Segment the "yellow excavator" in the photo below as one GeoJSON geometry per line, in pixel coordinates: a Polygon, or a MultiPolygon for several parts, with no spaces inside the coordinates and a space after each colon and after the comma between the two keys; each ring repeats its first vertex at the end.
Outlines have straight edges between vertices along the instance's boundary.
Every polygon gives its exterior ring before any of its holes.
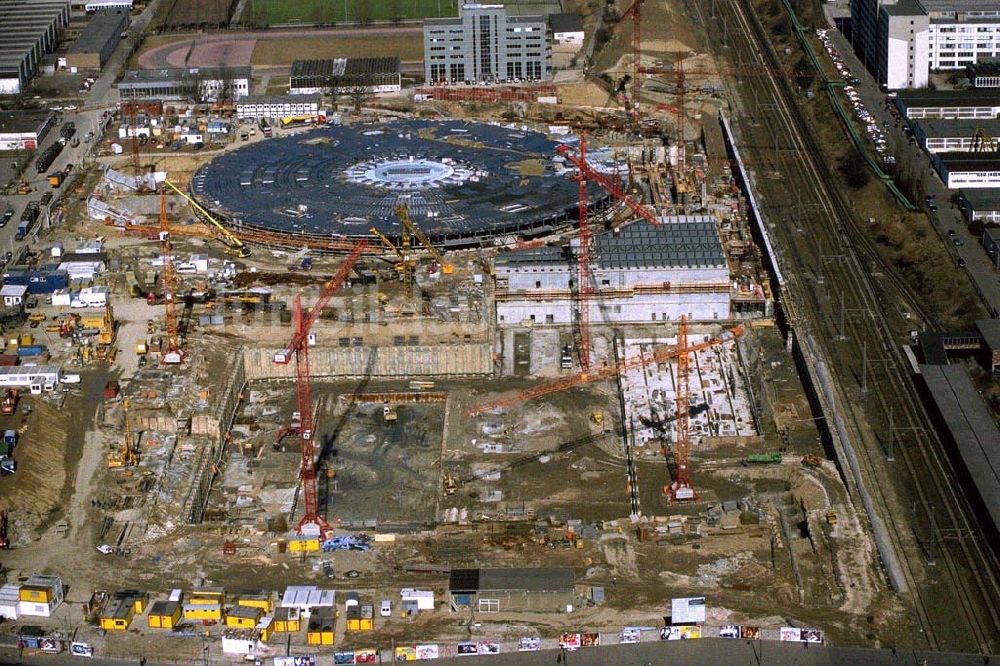
{"type": "Polygon", "coordinates": [[[395,207],[394,211],[406,230],[422,244],[440,265],[442,273],[446,275],[452,274],[454,270],[453,265],[446,261],[442,254],[431,244],[428,238],[413,221],[409,215],[408,208],[405,203],[400,203],[395,207]]]}
{"type": "Polygon", "coordinates": [[[131,429],[128,416],[128,412],[130,405],[130,400],[126,397],[122,403],[124,426],[123,440],[118,450],[109,453],[107,459],[107,465],[109,469],[119,469],[138,465],[138,450],[131,429]]]}

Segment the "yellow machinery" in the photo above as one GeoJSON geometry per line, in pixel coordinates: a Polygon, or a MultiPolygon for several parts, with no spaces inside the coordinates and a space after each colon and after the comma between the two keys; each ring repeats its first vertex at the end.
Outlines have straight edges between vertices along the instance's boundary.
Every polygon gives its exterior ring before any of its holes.
{"type": "Polygon", "coordinates": [[[128,416],[128,412],[130,404],[130,400],[126,397],[122,403],[124,426],[123,440],[119,449],[108,454],[107,463],[109,469],[116,469],[134,466],[138,464],[138,454],[136,444],[131,429],[128,416]]]}
{"type": "Polygon", "coordinates": [[[398,256],[399,260],[395,265],[395,269],[399,272],[403,280],[405,300],[409,303],[413,301],[413,284],[416,261],[412,253],[409,234],[405,229],[401,237],[401,246],[397,247],[392,241],[373,226],[369,231],[378,238],[384,245],[398,256]]]}
{"type": "Polygon", "coordinates": [[[457,484],[455,480],[453,475],[449,472],[445,473],[443,481],[444,485],[444,494],[447,496],[451,496],[455,494],[457,489],[457,484]]]}
{"type": "Polygon", "coordinates": [[[250,255],[250,251],[242,241],[211,216],[212,215],[201,206],[191,197],[167,180],[162,181],[172,190],[186,199],[200,216],[202,220],[213,226],[220,236],[220,238],[226,246],[229,253],[239,257],[246,257],[250,255]]]}
{"type": "Polygon", "coordinates": [[[435,259],[440,264],[442,273],[448,275],[453,273],[454,267],[448,262],[444,258],[436,248],[432,245],[427,237],[411,219],[408,212],[408,208],[405,204],[401,203],[395,207],[394,212],[403,224],[405,229],[422,244],[435,259]]]}
{"type": "Polygon", "coordinates": [[[99,328],[100,330],[98,337],[98,344],[104,346],[108,346],[114,343],[116,333],[115,328],[115,321],[112,307],[110,302],[108,302],[105,309],[105,313],[99,328]]]}

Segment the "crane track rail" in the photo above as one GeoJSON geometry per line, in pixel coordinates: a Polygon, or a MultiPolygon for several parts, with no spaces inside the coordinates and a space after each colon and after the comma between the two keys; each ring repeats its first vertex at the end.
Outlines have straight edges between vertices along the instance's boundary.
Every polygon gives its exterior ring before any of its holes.
{"type": "MultiPolygon", "coordinates": [[[[801,208],[815,207],[818,213],[798,230],[777,227],[784,249],[797,265],[790,282],[797,301],[784,304],[794,326],[812,319],[813,329],[848,337],[849,342],[839,346],[831,335],[817,336],[837,380],[840,406],[848,423],[853,426],[856,447],[893,548],[898,555],[920,625],[930,648],[993,650],[1000,642],[998,565],[995,554],[976,536],[975,518],[966,497],[958,490],[956,475],[920,403],[906,370],[907,361],[890,327],[886,313],[887,302],[880,298],[869,271],[873,265],[881,265],[893,294],[931,325],[934,320],[899,275],[884,265],[873,242],[867,238],[839,191],[829,185],[833,177],[786,80],[774,76],[779,62],[748,0],[733,0],[715,5],[730,14],[737,29],[730,45],[764,74],[740,87],[738,99],[753,97],[758,125],[742,124],[743,133],[759,138],[768,132],[776,149],[761,151],[762,140],[744,148],[748,152],[757,152],[782,177],[784,197],[794,196],[801,208]],[[888,427],[890,410],[907,444],[895,450],[901,467],[890,467],[882,459],[883,444],[864,435],[888,427]],[[822,302],[820,294],[796,276],[817,265],[844,296],[838,321],[835,304],[822,302]],[[901,498],[880,480],[891,474],[908,487],[915,500],[913,516],[897,522],[901,498]],[[935,577],[926,565],[924,544],[938,549],[946,566],[935,569],[944,575],[935,577]],[[874,352],[881,372],[873,372],[858,357],[874,352]],[[942,603],[940,584],[949,586],[957,604],[942,603]],[[954,626],[957,610],[962,628],[943,630],[954,626]],[[958,535],[957,539],[945,540],[943,534],[958,535]],[[852,317],[844,316],[849,303],[852,317]]],[[[765,195],[765,209],[774,209],[777,202],[765,195]]],[[[725,81],[732,94],[732,80],[725,81]]]]}

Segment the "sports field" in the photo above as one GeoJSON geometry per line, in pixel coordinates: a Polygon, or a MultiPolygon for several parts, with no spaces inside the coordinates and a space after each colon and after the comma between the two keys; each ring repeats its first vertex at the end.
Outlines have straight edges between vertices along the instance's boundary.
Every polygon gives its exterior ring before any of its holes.
{"type": "Polygon", "coordinates": [[[412,20],[420,20],[425,18],[458,16],[457,0],[248,0],[244,13],[243,22],[260,25],[305,24],[326,24],[361,23],[412,20]]]}
{"type": "MultiPolygon", "coordinates": [[[[274,25],[297,24],[317,25],[362,24],[373,22],[387,22],[458,16],[458,0],[247,0],[241,21],[246,25],[274,25]]],[[[506,0],[505,4],[510,14],[547,14],[561,12],[561,0],[506,0]]]]}

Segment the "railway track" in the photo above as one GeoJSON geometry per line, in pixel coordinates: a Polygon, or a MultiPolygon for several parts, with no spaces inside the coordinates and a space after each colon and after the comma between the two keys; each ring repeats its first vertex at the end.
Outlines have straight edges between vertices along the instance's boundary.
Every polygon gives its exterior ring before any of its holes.
{"type": "Polygon", "coordinates": [[[875,506],[899,560],[917,619],[929,648],[992,652],[1000,643],[998,564],[994,553],[978,538],[974,515],[965,496],[958,489],[957,477],[920,403],[907,371],[908,363],[891,328],[887,311],[899,301],[934,327],[936,323],[902,279],[883,262],[839,191],[830,184],[833,178],[787,80],[774,76],[781,66],[748,0],[732,0],[714,5],[728,23],[731,53],[760,71],[760,76],[745,76],[738,87],[727,81],[731,99],[740,99],[749,107],[738,115],[744,137],[750,140],[744,148],[781,179],[772,184],[760,168],[755,175],[768,214],[784,251],[792,301],[784,304],[790,323],[798,332],[813,330],[838,386],[838,399],[875,506]],[[836,298],[802,279],[819,266],[826,283],[840,290],[836,298]],[[875,433],[888,432],[898,465],[885,462],[885,443],[875,433]],[[873,284],[872,273],[877,269],[886,279],[878,288],[873,284]],[[943,567],[928,566],[928,556],[941,559],[943,567]],[[890,476],[896,484],[883,483],[890,476]],[[899,511],[909,504],[911,512],[899,511]]]}

